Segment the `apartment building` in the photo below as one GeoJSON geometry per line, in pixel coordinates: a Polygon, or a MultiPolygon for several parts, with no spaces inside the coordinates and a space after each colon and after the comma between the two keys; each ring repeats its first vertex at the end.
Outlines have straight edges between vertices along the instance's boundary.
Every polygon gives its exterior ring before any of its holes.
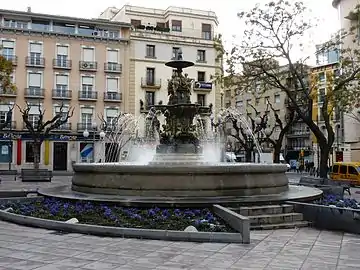
{"type": "MultiPolygon", "coordinates": [[[[343,139],[345,145],[350,145],[351,157],[351,161],[360,161],[360,123],[354,118],[360,116],[360,109],[356,108],[351,114],[344,114],[343,119],[343,123],[344,135],[343,139]]],[[[340,22],[340,28],[348,31],[354,26],[359,26],[359,14],[355,13],[356,6],[360,4],[360,0],[332,0],[333,7],[337,9],[340,22]]],[[[348,48],[352,48],[359,49],[359,42],[353,42],[354,36],[350,36],[343,39],[342,49],[348,48]]],[[[357,33],[356,38],[359,38],[359,29],[357,33]]],[[[344,150],[348,149],[344,147],[344,150]]]]}
{"type": "MultiPolygon", "coordinates": [[[[312,89],[314,98],[313,103],[313,110],[312,117],[313,121],[317,123],[324,133],[326,134],[326,129],[323,117],[321,111],[325,96],[327,95],[327,91],[332,87],[333,77],[340,72],[339,60],[340,52],[339,46],[334,46],[329,48],[323,44],[318,44],[316,47],[316,65],[311,70],[311,84],[315,87],[312,89]]],[[[337,161],[351,161],[351,149],[350,144],[346,143],[345,138],[345,130],[344,115],[338,107],[334,107],[332,116],[331,117],[331,122],[335,135],[335,140],[331,154],[330,161],[331,164],[337,161]]],[[[318,148],[316,137],[312,135],[313,139],[315,158],[315,165],[319,162],[320,149],[318,148]]],[[[329,105],[333,107],[333,104],[329,105]]]]}
{"type": "MultiPolygon", "coordinates": [[[[35,124],[39,115],[38,104],[44,111],[44,120],[50,120],[59,110],[62,103],[66,111],[74,107],[74,114],[69,121],[51,134],[42,145],[41,154],[41,167],[57,170],[71,170],[71,161],[91,161],[103,147],[99,137],[101,125],[98,115],[103,115],[109,121],[121,111],[127,111],[129,105],[125,102],[129,95],[127,91],[129,82],[129,50],[130,24],[118,21],[109,21],[97,19],[93,20],[33,13],[29,8],[28,12],[5,10],[0,10],[0,36],[1,54],[7,59],[13,62],[14,70],[12,78],[17,88],[16,93],[7,93],[1,90],[0,120],[3,121],[10,105],[16,104],[23,108],[27,102],[31,107],[28,118],[35,124]]],[[[7,167],[11,162],[13,168],[24,168],[32,166],[34,159],[31,142],[31,137],[22,120],[22,116],[19,110],[15,107],[12,117],[13,124],[6,130],[1,131],[0,142],[1,146],[0,159],[0,167],[7,167]]]]}
{"type": "MultiPolygon", "coordinates": [[[[271,131],[274,127],[274,130],[270,138],[277,139],[281,130],[277,123],[274,114],[274,110],[284,125],[285,125],[288,114],[288,108],[290,104],[288,99],[286,93],[278,89],[268,89],[264,90],[260,82],[254,85],[254,89],[250,91],[239,91],[235,94],[235,98],[231,101],[226,97],[233,93],[226,95],[225,93],[225,104],[229,105],[234,103],[237,110],[243,114],[249,122],[257,117],[267,114],[268,116],[268,127],[271,131]]],[[[313,154],[311,148],[311,144],[310,131],[304,122],[298,119],[292,126],[290,130],[286,135],[282,143],[282,153],[284,158],[289,162],[292,160],[297,160],[301,151],[304,153],[304,158],[309,161],[313,161],[313,154]]],[[[296,90],[301,90],[299,86],[295,86],[291,79],[284,76],[284,84],[286,84],[294,90],[294,94],[300,97],[296,90]]],[[[271,152],[272,148],[269,143],[265,143],[262,145],[263,151],[271,152]]],[[[259,135],[265,137],[264,130],[259,135]]],[[[287,70],[285,66],[283,70],[287,70]]]]}
{"type": "Polygon", "coordinates": [[[220,67],[221,63],[216,60],[216,52],[213,45],[213,40],[218,23],[215,12],[175,7],[169,7],[164,10],[126,5],[121,8],[108,8],[101,14],[100,18],[131,23],[132,27],[131,38],[129,97],[129,112],[140,118],[139,127],[144,127],[143,121],[150,107],[154,105],[167,102],[168,98],[167,83],[172,74],[172,70],[163,64],[175,58],[181,49],[184,60],[193,61],[195,65],[185,70],[189,77],[194,79],[193,90],[191,101],[206,106],[213,104],[214,108],[220,105],[220,87],[212,82],[211,77],[220,67]]]}

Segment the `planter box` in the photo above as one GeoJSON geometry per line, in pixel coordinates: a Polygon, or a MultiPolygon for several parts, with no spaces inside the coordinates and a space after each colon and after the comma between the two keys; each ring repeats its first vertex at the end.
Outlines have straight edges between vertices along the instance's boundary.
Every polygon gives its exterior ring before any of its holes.
{"type": "Polygon", "coordinates": [[[353,209],[336,207],[305,203],[295,202],[285,202],[293,205],[296,212],[303,213],[304,219],[312,223],[314,227],[321,229],[334,230],[338,230],[350,233],[360,234],[360,209],[353,209]]]}

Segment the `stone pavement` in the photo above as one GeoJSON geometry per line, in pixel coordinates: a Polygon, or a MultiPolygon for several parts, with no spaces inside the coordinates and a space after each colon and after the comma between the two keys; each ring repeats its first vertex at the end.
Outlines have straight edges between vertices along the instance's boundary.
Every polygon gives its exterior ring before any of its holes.
{"type": "Polygon", "coordinates": [[[160,270],[191,269],[197,270],[252,269],[310,269],[360,269],[360,236],[353,235],[336,232],[321,231],[309,228],[268,231],[255,231],[251,233],[252,242],[250,245],[234,244],[204,243],[178,242],[100,237],[76,234],[61,234],[48,230],[24,227],[0,221],[0,268],[9,270],[18,269],[56,270],[74,269],[102,269],[142,270],[156,269],[160,270]]]}

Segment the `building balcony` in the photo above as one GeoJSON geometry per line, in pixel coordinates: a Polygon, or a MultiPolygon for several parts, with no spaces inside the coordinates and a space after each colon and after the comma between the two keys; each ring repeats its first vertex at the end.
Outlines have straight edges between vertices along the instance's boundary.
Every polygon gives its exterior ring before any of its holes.
{"type": "Polygon", "coordinates": [[[141,86],[142,88],[159,89],[161,88],[161,79],[153,79],[145,78],[141,78],[141,86]]]}
{"type": "Polygon", "coordinates": [[[93,131],[92,123],[90,122],[79,122],[81,123],[77,123],[77,131],[80,132],[87,130],[90,132],[91,131],[93,131]]]}
{"type": "Polygon", "coordinates": [[[16,97],[16,92],[10,91],[12,90],[6,91],[5,90],[0,88],[0,96],[3,97],[16,97]]]}
{"type": "MultiPolygon", "coordinates": [[[[12,121],[12,122],[5,126],[4,126],[2,130],[16,130],[16,121],[12,121]]],[[[0,122],[2,126],[5,122],[5,121],[2,121],[0,122]]]]}
{"type": "Polygon", "coordinates": [[[97,62],[91,61],[79,61],[79,70],[82,71],[96,71],[97,69],[97,62]]]}
{"type": "Polygon", "coordinates": [[[56,69],[63,69],[70,70],[72,66],[72,61],[70,60],[57,59],[53,59],[53,68],[56,69]]]}
{"type": "Polygon", "coordinates": [[[55,99],[65,99],[70,100],[72,97],[72,91],[70,90],[54,89],[52,91],[52,98],[55,99]]]}
{"type": "Polygon", "coordinates": [[[12,62],[13,66],[16,66],[17,64],[17,59],[18,59],[16,55],[12,55],[2,54],[3,57],[8,61],[12,62]]]}
{"type": "Polygon", "coordinates": [[[45,66],[45,58],[33,57],[26,57],[26,65],[27,67],[31,67],[44,68],[45,66]]]}
{"type": "Polygon", "coordinates": [[[56,131],[71,131],[71,123],[65,123],[59,127],[53,130],[56,131]]]}
{"type": "Polygon", "coordinates": [[[98,96],[96,91],[79,91],[79,95],[78,98],[79,100],[83,100],[96,101],[98,96]]]}
{"type": "Polygon", "coordinates": [[[25,89],[25,93],[24,94],[26,98],[44,98],[44,94],[45,90],[41,88],[34,87],[30,87],[25,89]]]}
{"type": "Polygon", "coordinates": [[[114,63],[113,63],[107,62],[109,63],[104,63],[104,71],[110,73],[122,73],[122,64],[114,63]]]}
{"type": "Polygon", "coordinates": [[[104,93],[104,101],[109,102],[120,102],[122,99],[122,93],[112,92],[107,91],[107,92],[104,93]]]}
{"type": "Polygon", "coordinates": [[[194,91],[205,91],[210,92],[212,89],[212,83],[210,82],[206,82],[196,81],[194,84],[194,91]]]}

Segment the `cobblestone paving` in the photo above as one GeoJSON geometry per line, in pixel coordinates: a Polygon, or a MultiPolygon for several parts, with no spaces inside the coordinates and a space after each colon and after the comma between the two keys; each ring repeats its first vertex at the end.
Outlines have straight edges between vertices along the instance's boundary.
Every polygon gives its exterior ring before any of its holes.
{"type": "Polygon", "coordinates": [[[178,242],[99,237],[77,234],[59,234],[53,231],[34,228],[24,227],[0,221],[0,268],[9,270],[18,269],[56,270],[77,269],[120,269],[124,270],[133,269],[138,270],[153,269],[164,270],[187,269],[201,270],[246,269],[310,269],[360,269],[360,236],[335,232],[321,231],[309,228],[268,231],[256,231],[251,234],[252,243],[248,245],[234,244],[204,243],[178,242]]]}

